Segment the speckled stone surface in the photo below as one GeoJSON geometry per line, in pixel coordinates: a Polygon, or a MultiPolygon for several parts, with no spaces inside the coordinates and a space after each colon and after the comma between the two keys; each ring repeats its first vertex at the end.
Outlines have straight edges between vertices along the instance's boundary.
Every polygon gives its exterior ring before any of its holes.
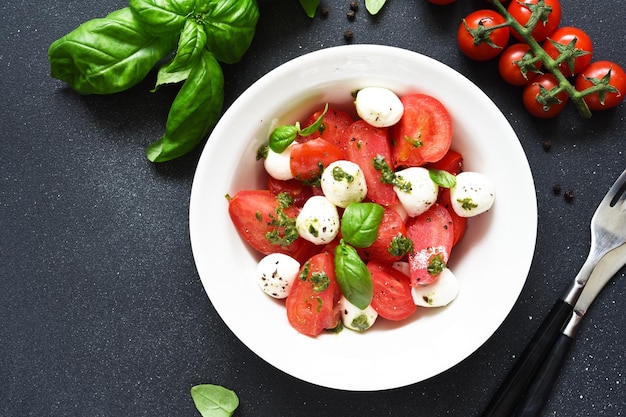
{"type": "MultiPolygon", "coordinates": [[[[368,16],[362,3],[353,22],[346,18],[349,0],[323,0],[329,11],[327,18],[306,19],[296,0],[259,0],[262,16],[253,45],[240,64],[226,65],[226,106],[262,75],[288,60],[308,52],[345,43],[344,30],[353,30],[352,43],[378,43],[410,49],[440,60],[470,78],[492,98],[513,126],[528,156],[537,189],[539,226],[534,262],[521,297],[500,329],[475,354],[443,374],[407,387],[377,393],[351,393],[317,387],[290,377],[266,364],[237,340],[217,315],[203,289],[191,253],[188,225],[189,194],[200,149],[174,162],[154,166],[144,158],[144,148],[162,132],[174,89],[151,94],[154,74],[130,91],[110,96],[81,97],[50,77],[46,51],[51,42],[90,18],[100,17],[127,4],[121,0],[52,1],[17,0],[0,5],[0,122],[0,413],[1,417],[45,416],[49,417],[198,416],[188,391],[197,383],[215,383],[234,389],[242,400],[236,416],[263,417],[290,416],[373,416],[477,417],[550,307],[575,275],[588,253],[590,216],[611,182],[626,168],[625,105],[582,121],[571,106],[557,120],[534,120],[522,107],[519,90],[500,81],[495,64],[470,62],[457,51],[455,32],[462,16],[488,5],[482,0],[460,0],[452,6],[436,7],[423,0],[390,0],[378,17],[368,16]],[[576,195],[570,204],[551,191],[555,182],[576,195]],[[546,140],[553,145],[547,152],[541,144],[546,140]]],[[[592,306],[542,416],[626,416],[626,282],[623,268],[592,306]]],[[[590,2],[563,0],[563,25],[575,25],[587,30],[594,41],[596,59],[609,59],[626,66],[625,10],[621,0],[590,2]]],[[[323,360],[323,353],[317,352],[302,360],[323,360]]]]}

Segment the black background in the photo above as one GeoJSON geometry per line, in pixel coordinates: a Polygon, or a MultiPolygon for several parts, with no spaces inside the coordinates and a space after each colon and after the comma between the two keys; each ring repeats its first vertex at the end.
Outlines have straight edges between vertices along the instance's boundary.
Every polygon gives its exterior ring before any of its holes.
{"type": "MultiPolygon", "coordinates": [[[[549,308],[579,270],[589,250],[589,219],[608,187],[626,167],[625,105],[583,121],[571,105],[555,120],[537,120],[523,110],[519,88],[509,86],[499,79],[495,62],[472,63],[457,50],[456,31],[461,18],[472,11],[489,6],[482,0],[460,0],[449,6],[434,6],[423,0],[391,0],[375,18],[367,14],[362,0],[354,22],[347,19],[349,0],[323,0],[330,12],[327,18],[307,19],[296,0],[259,0],[261,17],[252,47],[240,63],[226,66],[226,107],[253,82],[278,65],[308,52],[346,43],[343,30],[353,30],[352,43],[372,43],[398,46],[428,55],[456,69],[481,87],[498,105],[515,130],[527,154],[536,184],[539,218],[537,247],[528,280],[519,300],[500,329],[477,352],[447,372],[417,384],[384,392],[356,393],[319,388],[286,375],[259,359],[236,339],[215,312],[201,285],[191,252],[188,225],[189,193],[201,148],[178,160],[154,166],[144,156],[145,147],[161,135],[175,87],[151,94],[155,73],[128,92],[107,96],[80,96],[50,77],[46,51],[51,42],[86,21],[127,5],[123,0],[48,1],[18,0],[0,5],[0,121],[0,417],[49,416],[198,416],[188,390],[195,384],[214,383],[233,389],[242,400],[236,416],[477,416],[549,308]],[[551,190],[556,183],[576,196],[569,203],[551,190]],[[544,150],[543,141],[551,141],[552,149],[544,150]]],[[[593,304],[543,416],[617,416],[626,414],[625,291],[624,268],[593,304]]],[[[626,67],[625,11],[622,0],[595,2],[562,0],[563,24],[584,28],[594,40],[595,59],[613,60],[626,67]]],[[[302,360],[320,360],[319,353],[303,354],[302,360]]]]}

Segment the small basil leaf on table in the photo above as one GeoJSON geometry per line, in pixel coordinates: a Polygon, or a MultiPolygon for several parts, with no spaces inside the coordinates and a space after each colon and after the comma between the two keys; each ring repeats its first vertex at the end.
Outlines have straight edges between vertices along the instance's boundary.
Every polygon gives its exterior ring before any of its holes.
{"type": "Polygon", "coordinates": [[[370,273],[366,265],[352,246],[347,245],[343,239],[335,249],[335,270],[336,278],[342,293],[347,300],[352,304],[361,309],[365,309],[371,303],[373,295],[373,285],[370,273]]]}
{"type": "Polygon", "coordinates": [[[153,162],[162,162],[177,158],[192,150],[197,144],[205,138],[220,116],[223,103],[224,93],[223,89],[224,81],[222,70],[214,55],[205,49],[190,71],[189,75],[172,103],[168,116],[165,133],[161,138],[149,145],[146,151],[148,159],[153,162]]]}
{"type": "Polygon", "coordinates": [[[364,203],[358,202],[348,204],[343,214],[341,222],[341,233],[344,240],[348,243],[359,248],[364,248],[370,246],[375,240],[378,234],[379,227],[382,221],[384,209],[381,205],[374,203],[366,202],[364,203]]]}
{"type": "Polygon", "coordinates": [[[203,417],[228,417],[232,416],[234,412],[239,405],[239,400],[235,392],[219,385],[205,384],[193,386],[191,389],[191,395],[197,409],[203,417]]]}
{"type": "Polygon", "coordinates": [[[92,19],[82,24],[74,30],[53,42],[50,47],[48,53],[52,77],[62,80],[80,94],[110,94],[126,90],[140,82],[159,61],[168,55],[175,47],[178,38],[177,34],[163,37],[156,37],[143,30],[142,24],[127,7],[114,12],[103,18],[92,19]]]}
{"type": "Polygon", "coordinates": [[[175,33],[176,34],[180,33],[187,19],[192,13],[195,7],[196,0],[129,0],[129,6],[132,11],[143,24],[147,32],[159,36],[175,33]]]}
{"type": "Polygon", "coordinates": [[[313,18],[315,15],[316,10],[320,2],[320,0],[299,0],[300,3],[303,9],[307,15],[308,17],[313,18]]]}

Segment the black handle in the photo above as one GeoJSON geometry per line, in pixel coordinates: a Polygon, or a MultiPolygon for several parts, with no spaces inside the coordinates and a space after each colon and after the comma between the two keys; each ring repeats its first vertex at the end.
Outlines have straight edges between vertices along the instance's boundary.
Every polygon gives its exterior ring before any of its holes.
{"type": "Polygon", "coordinates": [[[573,343],[573,339],[565,334],[561,334],[557,339],[552,350],[537,373],[533,382],[530,386],[523,401],[515,415],[517,417],[538,417],[546,402],[562,366],[568,351],[573,343]]]}
{"type": "Polygon", "coordinates": [[[558,300],[540,326],[522,354],[497,391],[491,401],[481,415],[481,417],[495,417],[512,416],[528,386],[531,380],[550,351],[563,326],[569,320],[574,307],[562,300],[558,300]]]}

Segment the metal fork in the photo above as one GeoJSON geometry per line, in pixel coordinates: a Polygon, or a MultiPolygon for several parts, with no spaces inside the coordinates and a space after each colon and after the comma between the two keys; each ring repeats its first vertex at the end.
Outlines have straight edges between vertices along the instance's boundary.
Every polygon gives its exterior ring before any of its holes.
{"type": "Polygon", "coordinates": [[[558,337],[562,328],[571,316],[574,306],[579,297],[593,270],[601,258],[610,251],[626,243],[626,169],[609,190],[597,208],[591,220],[591,242],[589,255],[574,280],[565,293],[554,305],[513,367],[480,417],[506,417],[514,415],[515,410],[528,386],[558,337]]]}

